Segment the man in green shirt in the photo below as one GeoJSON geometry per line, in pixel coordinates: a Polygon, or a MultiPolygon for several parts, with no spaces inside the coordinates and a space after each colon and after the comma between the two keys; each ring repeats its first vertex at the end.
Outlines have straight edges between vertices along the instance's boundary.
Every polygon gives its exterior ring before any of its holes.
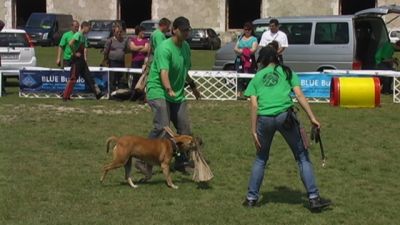
{"type": "Polygon", "coordinates": [[[70,48],[72,53],[70,78],[67,84],[63,94],[63,100],[65,101],[70,100],[70,97],[73,91],[74,86],[76,82],[80,75],[82,75],[84,79],[86,84],[95,95],[96,99],[100,99],[104,94],[95,83],[94,79],[91,75],[86,61],[86,49],[88,46],[87,40],[85,36],[90,30],[90,25],[87,21],[83,21],[81,25],[81,30],[75,33],[69,43],[70,48]]]}
{"type": "Polygon", "coordinates": [[[58,47],[56,64],[59,66],[61,66],[61,52],[63,52],[63,67],[67,67],[71,66],[71,62],[72,54],[71,47],[70,49],[69,43],[72,39],[75,33],[79,31],[79,23],[76,19],[72,22],[71,31],[64,33],[61,39],[58,47]]]}
{"type": "MultiPolygon", "coordinates": [[[[197,89],[195,84],[187,74],[191,66],[191,54],[189,45],[186,41],[191,29],[189,20],[184,17],[177,17],[173,23],[173,33],[172,37],[165,40],[158,45],[155,51],[153,62],[150,69],[149,77],[147,83],[147,101],[152,110],[154,116],[153,121],[153,128],[149,135],[149,138],[160,138],[164,136],[164,126],[170,126],[171,121],[176,128],[178,134],[192,135],[187,112],[187,103],[184,94],[185,83],[188,83],[197,99],[201,97],[197,89]]],[[[184,172],[187,164],[187,160],[183,154],[175,159],[175,169],[184,172]]],[[[151,179],[152,166],[148,164],[146,169],[140,168],[136,162],[136,167],[142,171],[146,176],[145,180],[151,179]]],[[[125,165],[126,174],[129,174],[130,162],[125,165]]]]}
{"type": "MultiPolygon", "coordinates": [[[[391,43],[389,42],[391,41],[387,41],[380,46],[375,54],[375,58],[376,68],[379,70],[393,70],[393,68],[394,64],[398,64],[397,60],[393,57],[395,50],[396,49],[400,48],[397,44],[395,45],[391,43]]],[[[391,91],[392,85],[392,78],[390,77],[379,77],[380,79],[382,88],[381,93],[386,94],[390,94],[393,92],[391,91]]]]}
{"type": "Polygon", "coordinates": [[[158,46],[160,45],[162,41],[166,40],[166,38],[165,34],[170,31],[171,20],[170,22],[170,20],[166,18],[162,18],[159,22],[159,27],[152,33],[150,37],[151,51],[150,50],[152,57],[154,54],[154,52],[157,47],[158,46]]]}

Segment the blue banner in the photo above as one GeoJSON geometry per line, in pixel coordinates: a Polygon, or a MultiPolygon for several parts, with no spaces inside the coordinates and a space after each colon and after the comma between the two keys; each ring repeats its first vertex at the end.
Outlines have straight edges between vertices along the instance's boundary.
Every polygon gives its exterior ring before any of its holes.
{"type": "MultiPolygon", "coordinates": [[[[19,79],[20,83],[20,92],[25,93],[58,93],[58,94],[63,92],[69,79],[70,75],[70,71],[54,70],[55,71],[47,70],[21,70],[19,79]]],[[[108,71],[98,71],[94,72],[90,72],[93,77],[94,75],[94,79],[99,88],[106,94],[108,94],[109,75],[108,71]]],[[[87,94],[92,92],[86,84],[82,76],[80,76],[76,83],[73,90],[73,94],[87,94]]]]}
{"type": "Polygon", "coordinates": [[[330,86],[333,75],[324,73],[315,73],[309,72],[311,73],[297,73],[301,82],[301,86],[302,90],[304,93],[305,97],[310,98],[329,98],[330,96],[330,86]]]}

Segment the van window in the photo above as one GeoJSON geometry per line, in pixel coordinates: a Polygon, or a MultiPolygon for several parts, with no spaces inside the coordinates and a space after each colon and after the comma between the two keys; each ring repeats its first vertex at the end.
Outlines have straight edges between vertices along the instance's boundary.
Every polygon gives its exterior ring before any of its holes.
{"type": "Polygon", "coordinates": [[[291,44],[310,44],[311,35],[312,23],[282,23],[280,26],[280,30],[286,33],[288,39],[288,43],[291,44]]]}
{"type": "Polygon", "coordinates": [[[315,44],[348,44],[349,42],[349,34],[348,23],[318,23],[316,24],[315,39],[315,44]]]}

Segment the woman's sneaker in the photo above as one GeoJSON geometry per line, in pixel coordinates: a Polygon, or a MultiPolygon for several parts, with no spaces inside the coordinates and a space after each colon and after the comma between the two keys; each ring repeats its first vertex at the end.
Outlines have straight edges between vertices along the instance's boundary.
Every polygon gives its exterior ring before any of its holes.
{"type": "Polygon", "coordinates": [[[257,206],[257,200],[250,200],[246,198],[242,204],[243,206],[248,208],[252,208],[257,206]]]}
{"type": "Polygon", "coordinates": [[[318,210],[326,207],[330,205],[331,205],[331,201],[329,200],[323,199],[319,197],[311,199],[309,199],[310,207],[313,210],[318,210]]]}

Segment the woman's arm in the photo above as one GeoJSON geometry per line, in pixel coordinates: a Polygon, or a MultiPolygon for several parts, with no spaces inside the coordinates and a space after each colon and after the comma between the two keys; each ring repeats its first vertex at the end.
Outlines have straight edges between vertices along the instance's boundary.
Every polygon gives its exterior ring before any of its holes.
{"type": "Polygon", "coordinates": [[[251,52],[253,54],[255,54],[256,50],[257,52],[258,45],[257,41],[254,41],[252,45],[251,52]]]}
{"type": "Polygon", "coordinates": [[[139,46],[135,45],[133,41],[130,41],[129,46],[130,50],[133,51],[140,51],[145,47],[143,46],[139,46]]]}
{"type": "Polygon", "coordinates": [[[296,86],[292,88],[294,89],[293,90],[297,99],[299,103],[303,109],[307,114],[309,119],[313,125],[317,126],[319,129],[321,125],[320,125],[319,121],[316,118],[310,106],[301,89],[300,86],[296,86]]]}
{"type": "Polygon", "coordinates": [[[240,49],[238,48],[239,42],[237,42],[234,48],[234,52],[238,55],[241,55],[242,53],[242,49],[240,49]]]}
{"type": "Polygon", "coordinates": [[[251,127],[251,131],[252,135],[257,151],[259,151],[261,147],[260,143],[258,139],[257,132],[257,119],[258,105],[257,98],[256,96],[252,96],[250,97],[250,101],[251,127]]]}

